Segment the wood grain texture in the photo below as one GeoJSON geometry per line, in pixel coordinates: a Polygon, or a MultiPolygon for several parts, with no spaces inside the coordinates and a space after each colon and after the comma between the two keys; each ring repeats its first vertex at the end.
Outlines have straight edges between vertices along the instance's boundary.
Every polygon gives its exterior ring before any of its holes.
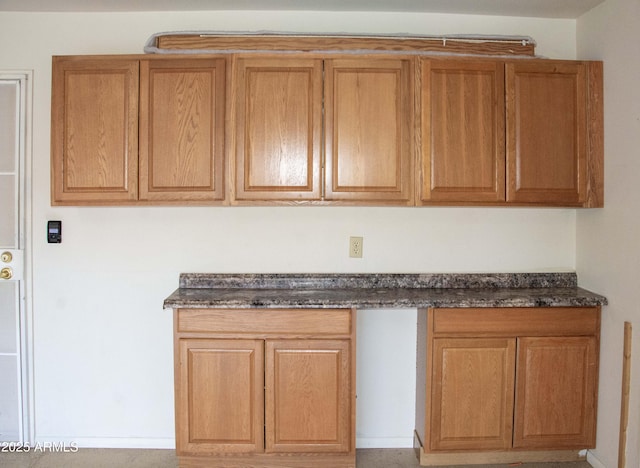
{"type": "Polygon", "coordinates": [[[603,75],[602,62],[577,62],[539,59],[515,61],[503,58],[427,58],[418,54],[342,53],[338,49],[295,54],[279,52],[225,54],[86,56],[53,57],[51,157],[51,200],[53,205],[212,205],[225,204],[356,205],[548,206],[601,207],[604,203],[603,75]],[[501,109],[490,109],[489,87],[501,85],[501,77],[492,75],[491,63],[498,74],[506,61],[506,201],[500,193],[503,189],[501,163],[501,109]],[[275,69],[252,69],[248,86],[237,81],[245,60],[249,63],[276,63],[275,69]],[[319,63],[326,63],[326,81],[322,82],[319,63]],[[313,63],[304,73],[294,64],[313,63]],[[420,63],[436,64],[434,69],[422,70],[420,63]],[[420,115],[425,108],[435,109],[432,113],[420,115]],[[322,123],[323,100],[327,119],[322,123]]]}
{"type": "Polygon", "coordinates": [[[412,37],[373,37],[323,36],[317,35],[313,36],[269,35],[258,36],[252,35],[232,35],[171,34],[157,37],[156,46],[162,49],[174,50],[257,51],[299,51],[338,50],[343,51],[358,50],[431,52],[460,53],[488,55],[522,55],[531,56],[535,55],[535,44],[518,41],[484,40],[440,39],[412,37]]]}
{"type": "Polygon", "coordinates": [[[239,58],[237,62],[236,89],[236,125],[235,200],[320,200],[321,192],[322,96],[322,60],[294,58],[239,58]]]}
{"type": "Polygon", "coordinates": [[[346,200],[390,202],[397,204],[413,204],[413,161],[412,140],[413,118],[412,108],[413,96],[412,92],[413,62],[408,59],[334,59],[325,61],[325,200],[346,200]]]}
{"type": "Polygon", "coordinates": [[[517,448],[595,448],[595,430],[596,424],[598,348],[596,337],[590,336],[572,337],[526,337],[518,339],[517,375],[513,446],[517,448]]]}
{"type": "Polygon", "coordinates": [[[588,138],[588,176],[587,199],[585,206],[591,208],[599,208],[604,206],[604,115],[603,62],[587,62],[588,84],[587,114],[588,138]]]}
{"type": "Polygon", "coordinates": [[[283,452],[350,452],[353,443],[351,439],[351,413],[350,340],[267,340],[265,354],[265,418],[266,424],[265,447],[266,453],[283,452]]]}
{"type": "Polygon", "coordinates": [[[477,450],[506,449],[511,447],[513,416],[513,402],[515,370],[515,339],[486,339],[464,338],[460,339],[438,338],[433,341],[433,385],[430,450],[477,450]]]}
{"type": "Polygon", "coordinates": [[[179,384],[176,389],[176,450],[179,455],[248,452],[262,452],[264,419],[263,393],[264,343],[260,340],[179,339],[177,343],[179,350],[179,361],[176,368],[179,378],[179,384]]]}
{"type": "Polygon", "coordinates": [[[295,454],[290,453],[284,454],[274,453],[238,454],[219,455],[208,457],[178,456],[179,468],[186,468],[329,468],[356,468],[356,457],[355,452],[351,454],[311,453],[295,454]]]}
{"type": "Polygon", "coordinates": [[[504,63],[500,61],[446,60],[422,59],[421,112],[422,169],[420,202],[439,201],[482,202],[505,201],[504,82],[504,63]]]}
{"type": "Polygon", "coordinates": [[[140,149],[140,200],[179,201],[220,201],[225,199],[224,174],[225,89],[225,58],[189,59],[165,61],[143,60],[141,64],[140,149]]]}
{"type": "Polygon", "coordinates": [[[416,391],[415,424],[415,433],[423,446],[429,439],[430,434],[428,421],[430,416],[431,388],[432,383],[431,372],[431,352],[428,348],[428,344],[427,333],[431,328],[428,323],[428,318],[427,309],[418,309],[417,314],[417,344],[416,367],[416,391]]]}
{"type": "Polygon", "coordinates": [[[583,451],[575,450],[536,450],[528,451],[524,450],[494,451],[475,452],[471,451],[449,452],[428,452],[424,449],[418,436],[414,432],[414,446],[420,465],[426,466],[466,465],[509,464],[518,465],[525,463],[566,462],[584,461],[587,458],[583,451]]]}
{"type": "Polygon", "coordinates": [[[350,335],[352,330],[351,309],[330,309],[308,310],[286,309],[241,309],[237,310],[219,309],[180,309],[177,313],[178,320],[177,327],[177,333],[233,333],[234,335],[249,334],[261,336],[280,336],[288,334],[327,335],[350,335]]]}
{"type": "Polygon", "coordinates": [[[427,309],[418,311],[418,372],[416,398],[425,400],[424,408],[417,402],[417,411],[424,411],[424,416],[417,414],[415,435],[423,464],[480,463],[462,454],[442,453],[448,451],[469,451],[469,456],[486,451],[505,452],[482,455],[478,459],[492,464],[494,454],[506,462],[515,460],[528,450],[548,450],[552,461],[561,451],[591,448],[595,442],[600,322],[600,307],[573,308],[483,308],[427,309]],[[503,397],[511,402],[511,416],[505,424],[513,423],[512,439],[503,438],[504,446],[498,448],[496,396],[501,384],[509,387],[503,397]],[[496,419],[475,414],[487,407],[494,407],[489,413],[496,419]],[[511,362],[499,372],[497,365],[503,358],[511,362]],[[425,358],[421,358],[420,345],[426,342],[425,358]],[[484,442],[477,434],[494,435],[484,442]],[[426,381],[426,393],[421,387],[426,381]]]}
{"type": "Polygon", "coordinates": [[[174,339],[177,455],[181,466],[238,467],[325,467],[355,467],[355,310],[223,310],[181,309],[174,311],[174,339]],[[271,325],[280,320],[284,325],[271,325]]]}
{"type": "Polygon", "coordinates": [[[544,61],[510,62],[506,66],[507,120],[507,200],[511,202],[525,202],[580,206],[585,203],[587,187],[587,108],[586,67],[582,62],[544,61]]]}
{"type": "Polygon", "coordinates": [[[437,309],[433,311],[434,317],[433,332],[435,336],[547,336],[570,335],[592,335],[599,332],[600,309],[596,307],[588,308],[577,308],[569,307],[557,308],[463,308],[437,309]]]}
{"type": "Polygon", "coordinates": [[[78,61],[61,57],[54,57],[52,75],[52,147],[52,204],[87,204],[105,202],[126,202],[138,198],[138,62],[134,60],[114,58],[106,60],[92,60],[78,61]]]}
{"type": "Polygon", "coordinates": [[[623,348],[622,371],[621,398],[620,425],[618,453],[618,468],[626,468],[626,448],[627,444],[629,412],[631,377],[632,336],[632,326],[631,322],[624,322],[624,329],[623,348]]]}

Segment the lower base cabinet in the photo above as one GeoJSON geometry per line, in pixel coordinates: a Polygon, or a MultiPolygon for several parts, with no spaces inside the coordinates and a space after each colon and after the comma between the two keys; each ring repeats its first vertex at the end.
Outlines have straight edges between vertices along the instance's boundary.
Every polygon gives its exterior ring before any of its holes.
{"type": "Polygon", "coordinates": [[[560,461],[577,457],[577,451],[595,447],[600,308],[427,309],[419,311],[416,436],[422,465],[445,464],[486,463],[529,461],[560,461]]]}
{"type": "Polygon", "coordinates": [[[176,444],[180,466],[235,467],[355,466],[355,327],[354,312],[349,310],[240,310],[178,309],[175,313],[176,444]]]}
{"type": "MultiPolygon", "coordinates": [[[[355,309],[176,309],[174,315],[176,446],[180,467],[221,468],[355,468],[355,309]]],[[[479,308],[419,309],[415,438],[421,465],[562,461],[578,460],[580,451],[595,446],[600,319],[600,307],[543,307],[539,308],[479,308]]]]}

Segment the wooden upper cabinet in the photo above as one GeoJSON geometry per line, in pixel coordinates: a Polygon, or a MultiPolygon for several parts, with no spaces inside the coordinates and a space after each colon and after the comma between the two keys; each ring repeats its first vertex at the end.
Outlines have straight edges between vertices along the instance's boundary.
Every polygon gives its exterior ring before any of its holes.
{"type": "Polygon", "coordinates": [[[321,200],[322,92],[322,59],[254,58],[239,58],[237,62],[236,87],[236,148],[235,171],[235,200],[321,200]]]}
{"type": "Polygon", "coordinates": [[[138,61],[118,58],[102,59],[93,59],[54,57],[52,74],[52,121],[51,125],[52,155],[52,204],[67,204],[116,203],[136,200],[138,196],[138,61]]]}
{"type": "Polygon", "coordinates": [[[506,64],[507,122],[507,202],[540,203],[553,205],[578,206],[585,203],[587,195],[587,163],[588,159],[587,134],[587,66],[581,62],[551,61],[536,61],[515,62],[506,64]]]}
{"type": "Polygon", "coordinates": [[[421,59],[421,81],[422,172],[419,203],[440,202],[490,202],[505,201],[504,88],[504,62],[492,60],[481,61],[465,60],[435,60],[421,59]]]}
{"type": "Polygon", "coordinates": [[[225,59],[141,60],[140,123],[140,199],[158,201],[215,201],[225,199],[224,180],[225,59]]]}
{"type": "Polygon", "coordinates": [[[266,53],[245,52],[223,55],[170,55],[75,56],[53,57],[51,147],[51,199],[53,205],[165,204],[170,205],[262,204],[445,205],[507,205],[603,207],[603,71],[601,62],[528,59],[431,57],[387,54],[286,53],[275,51],[266,53]]]}
{"type": "Polygon", "coordinates": [[[351,59],[330,59],[325,61],[325,199],[331,201],[387,202],[395,204],[413,204],[413,161],[412,138],[413,116],[413,61],[408,59],[372,58],[355,58],[351,59]]]}
{"type": "Polygon", "coordinates": [[[52,204],[97,205],[144,203],[207,203],[223,201],[225,197],[224,176],[225,98],[226,94],[225,58],[173,58],[157,57],[143,59],[139,56],[120,58],[109,56],[79,57],[53,57],[52,113],[52,204]]]}

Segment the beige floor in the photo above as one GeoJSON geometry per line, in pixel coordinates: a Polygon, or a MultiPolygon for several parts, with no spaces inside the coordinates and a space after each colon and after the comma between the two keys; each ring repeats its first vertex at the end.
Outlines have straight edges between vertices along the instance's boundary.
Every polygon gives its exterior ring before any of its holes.
{"type": "MultiPolygon", "coordinates": [[[[24,454],[0,453],[0,467],[5,468],[150,468],[175,468],[177,464],[173,450],[96,449],[80,449],[75,453],[32,453],[24,454]]],[[[357,451],[357,468],[413,468],[419,466],[413,449],[366,449],[357,451]]],[[[522,464],[517,468],[591,468],[587,462],[566,463],[522,464]]],[[[475,468],[487,468],[493,466],[499,466],[506,468],[517,466],[513,465],[476,465],[475,468]]]]}

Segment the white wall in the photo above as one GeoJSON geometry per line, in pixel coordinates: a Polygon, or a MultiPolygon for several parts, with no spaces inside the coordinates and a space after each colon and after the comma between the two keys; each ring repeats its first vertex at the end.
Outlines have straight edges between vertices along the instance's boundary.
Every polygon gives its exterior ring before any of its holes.
{"type": "Polygon", "coordinates": [[[638,152],[640,144],[640,56],[637,51],[638,31],[640,24],[640,3],[636,0],[606,0],[603,4],[578,19],[577,33],[579,58],[604,60],[605,148],[605,208],[601,210],[583,210],[577,214],[577,274],[585,287],[592,287],[608,297],[610,305],[604,309],[602,322],[597,447],[593,454],[604,466],[616,466],[617,462],[620,413],[623,333],[625,320],[631,322],[634,329],[631,398],[626,458],[628,467],[640,467],[640,339],[640,308],[637,295],[640,272],[640,186],[638,182],[640,163],[638,152]]]}
{"type": "MultiPolygon", "coordinates": [[[[84,446],[173,446],[172,313],[162,310],[162,300],[176,288],[179,272],[493,272],[575,270],[575,210],[553,209],[279,207],[249,208],[95,208],[51,207],[49,201],[50,81],[52,54],[140,53],[147,38],[155,32],[171,30],[252,30],[447,33],[530,35],[538,41],[538,53],[555,58],[575,58],[575,20],[388,13],[196,12],[188,13],[62,14],[0,13],[0,67],[4,69],[33,69],[34,75],[33,142],[33,232],[36,440],[75,441],[84,446]],[[49,246],[44,240],[47,219],[63,220],[63,244],[49,246]],[[364,259],[347,258],[349,235],[364,236],[364,259]]],[[[412,444],[415,350],[415,311],[402,312],[362,312],[359,319],[358,376],[358,439],[360,446],[412,444]],[[385,343],[384,360],[377,343],[385,343]],[[386,395],[404,403],[395,405],[386,395]]]]}

